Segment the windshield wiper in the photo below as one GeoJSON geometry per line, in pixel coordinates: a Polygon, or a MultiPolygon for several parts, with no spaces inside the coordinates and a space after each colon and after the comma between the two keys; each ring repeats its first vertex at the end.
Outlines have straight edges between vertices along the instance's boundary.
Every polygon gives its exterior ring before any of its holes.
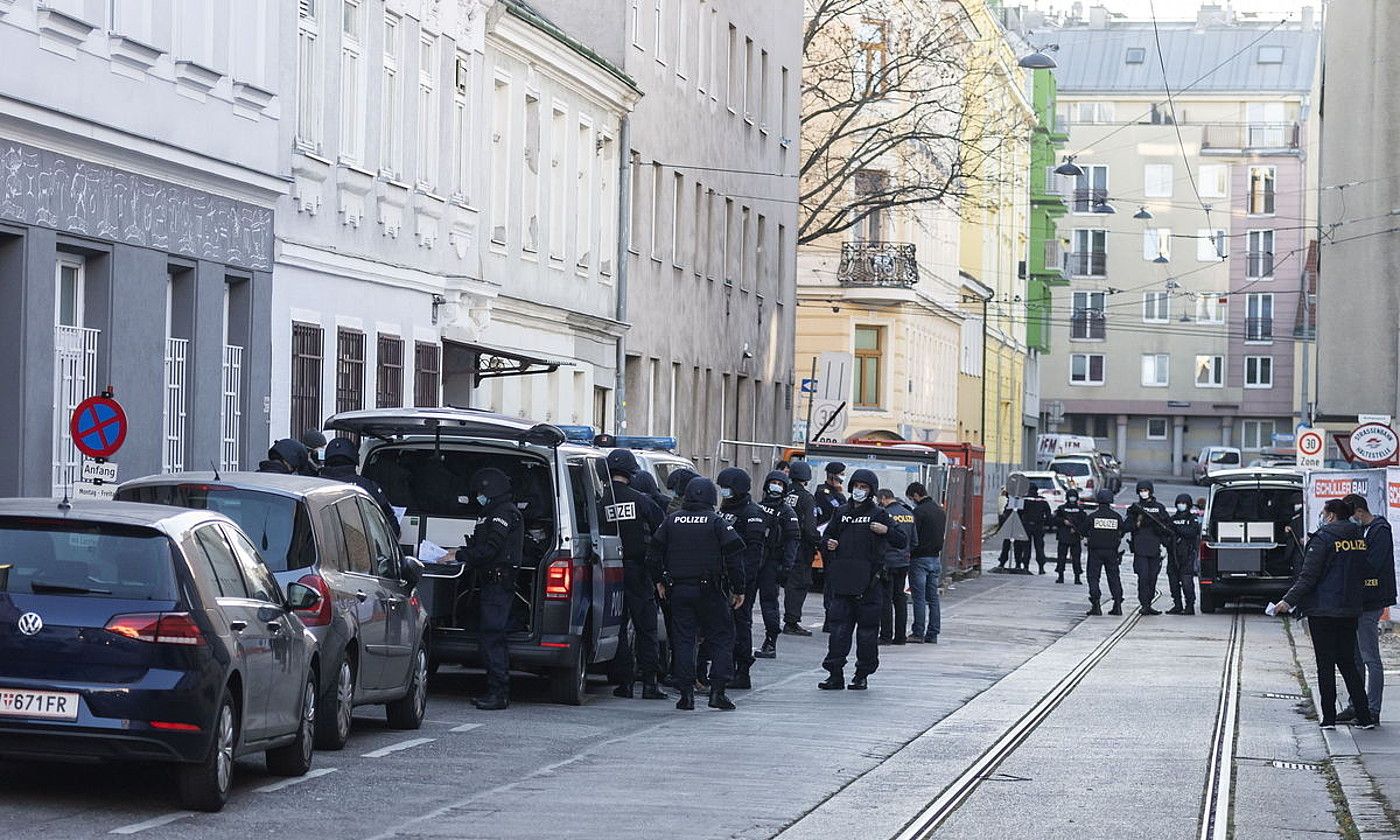
{"type": "Polygon", "coordinates": [[[30,590],[35,594],[99,594],[108,595],[112,594],[111,590],[68,585],[39,582],[30,582],[30,590]]]}

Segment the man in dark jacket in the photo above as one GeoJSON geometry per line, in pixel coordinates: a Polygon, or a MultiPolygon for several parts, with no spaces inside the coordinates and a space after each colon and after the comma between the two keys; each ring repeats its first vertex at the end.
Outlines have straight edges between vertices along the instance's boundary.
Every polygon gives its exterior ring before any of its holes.
{"type": "Polygon", "coordinates": [[[621,541],[624,567],[624,609],[619,633],[618,660],[622,665],[619,684],[614,691],[614,696],[627,699],[634,697],[634,683],[640,675],[643,699],[669,699],[658,686],[659,654],[654,583],[647,574],[645,567],[650,537],[661,524],[663,513],[650,498],[631,486],[632,477],[638,473],[638,461],[629,449],[614,449],[607,455],[606,462],[611,479],[611,503],[605,504],[599,518],[616,528],[621,541]],[[634,628],[635,650],[629,640],[628,625],[634,628]]]}
{"type": "Polygon", "coordinates": [[[1175,500],[1175,509],[1169,519],[1174,539],[1168,546],[1167,574],[1173,605],[1166,613],[1173,615],[1194,615],[1195,611],[1197,563],[1202,520],[1192,511],[1192,499],[1188,493],[1180,493],[1175,500]]]}
{"type": "Polygon", "coordinates": [[[631,487],[638,492],[648,496],[663,514],[671,504],[671,497],[661,490],[650,470],[645,468],[640,468],[634,475],[631,482],[631,487]]]}
{"type": "Polygon", "coordinates": [[[502,470],[488,467],[477,472],[468,483],[468,490],[481,510],[474,532],[457,552],[456,559],[474,574],[480,588],[479,645],[487,674],[488,694],[473,701],[480,710],[498,710],[507,708],[509,699],[509,658],[506,634],[517,572],[522,558],[524,535],[523,520],[512,497],[510,480],[502,470]]]}
{"type": "Polygon", "coordinates": [[[911,547],[917,543],[916,525],[913,512],[899,501],[890,488],[881,488],[877,494],[878,502],[892,520],[896,529],[902,532],[906,545],[898,548],[887,545],[884,560],[887,578],[881,587],[883,601],[881,609],[879,644],[905,645],[907,641],[908,613],[908,601],[906,589],[911,560],[911,547]]]}
{"type": "Polygon", "coordinates": [[[799,528],[799,540],[795,562],[784,589],[784,633],[799,636],[811,636],[812,632],[801,625],[802,610],[809,590],[812,584],[812,565],[821,535],[816,522],[815,499],[805,486],[812,478],[811,466],[804,460],[795,460],[788,465],[791,488],[786,500],[796,515],[799,528]]]}
{"type": "Polygon", "coordinates": [[[915,504],[913,511],[917,539],[911,551],[909,588],[913,604],[913,626],[910,642],[936,644],[941,628],[940,596],[941,578],[941,551],[944,541],[947,522],[946,512],[929,494],[922,482],[911,482],[906,489],[906,495],[915,504]]]}
{"type": "Polygon", "coordinates": [[[751,480],[747,472],[735,466],[721,471],[716,480],[720,496],[719,514],[736,530],[745,543],[743,558],[744,576],[732,582],[734,592],[744,595],[743,604],[734,610],[734,653],[735,675],[729,686],[738,689],[751,688],[750,670],[754,660],[752,642],[753,611],[759,576],[764,560],[769,518],[751,498],[751,480]]]}
{"type": "Polygon", "coordinates": [[[268,452],[268,457],[259,463],[257,472],[296,475],[317,475],[311,466],[308,449],[299,441],[285,437],[275,442],[268,452]]]}
{"type": "Polygon", "coordinates": [[[325,451],[325,464],[320,471],[320,477],[357,485],[368,493],[384,514],[386,521],[397,538],[400,534],[400,525],[399,520],[389,500],[378,483],[372,479],[362,476],[357,472],[358,458],[358,446],[347,438],[336,438],[327,445],[325,451]]]}
{"type": "Polygon", "coordinates": [[[1097,507],[1088,513],[1081,527],[1081,533],[1086,539],[1088,553],[1087,574],[1091,606],[1086,614],[1090,616],[1102,616],[1100,580],[1101,573],[1106,575],[1113,605],[1108,614],[1116,616],[1122,615],[1121,607],[1123,596],[1119,567],[1122,558],[1121,543],[1123,534],[1127,531],[1126,522],[1112,509],[1113,493],[1106,489],[1100,489],[1096,495],[1097,507]]]}
{"type": "Polygon", "coordinates": [[[1043,499],[1034,487],[1030,487],[1024,499],[1021,515],[1023,526],[1029,539],[1024,550],[1024,556],[1018,559],[1018,565],[1028,571],[1031,551],[1033,548],[1038,566],[1038,574],[1044,575],[1047,560],[1045,552],[1044,537],[1052,522],[1053,514],[1048,502],[1043,499]]]}
{"type": "Polygon", "coordinates": [[[1156,587],[1162,564],[1162,553],[1164,545],[1170,547],[1175,538],[1170,526],[1168,510],[1154,497],[1154,485],[1152,481],[1145,479],[1138,481],[1136,487],[1138,498],[1128,509],[1126,519],[1131,536],[1130,540],[1134,561],[1134,571],[1137,577],[1137,590],[1142,616],[1161,615],[1151,605],[1156,595],[1156,587]]]}
{"type": "Polygon", "coordinates": [[[875,503],[875,494],[879,488],[878,479],[871,470],[859,469],[852,474],[850,500],[833,514],[826,530],[824,544],[829,562],[826,568],[826,585],[830,590],[828,654],[823,664],[830,676],[818,686],[826,691],[846,689],[844,670],[854,633],[857,651],[856,671],[850,686],[854,691],[867,689],[867,677],[878,669],[878,635],[881,603],[880,586],[887,547],[901,548],[906,544],[903,536],[885,511],[875,503]]]}
{"type": "Polygon", "coordinates": [[[1361,528],[1351,521],[1353,508],[1342,499],[1330,499],[1324,504],[1321,527],[1308,539],[1301,572],[1291,589],[1273,609],[1274,614],[1286,614],[1297,608],[1306,618],[1315,653],[1321,709],[1320,727],[1336,729],[1336,672],[1341,671],[1360,729],[1374,728],[1364,683],[1356,661],[1357,622],[1362,610],[1364,581],[1367,573],[1367,544],[1361,528]]]}
{"type": "MultiPolygon", "coordinates": [[[[1362,529],[1367,548],[1367,571],[1363,581],[1362,612],[1358,621],[1357,638],[1357,660],[1366,684],[1368,703],[1374,721],[1379,723],[1384,687],[1384,670],[1379,647],[1379,621],[1384,610],[1397,602],[1397,591],[1391,525],[1383,518],[1375,516],[1370,512],[1368,501],[1360,495],[1350,494],[1343,499],[1354,508],[1353,518],[1362,529]]],[[[1338,717],[1339,723],[1355,719],[1355,711],[1349,705],[1338,717]]]]}
{"type": "Polygon", "coordinates": [[[797,515],[786,501],[790,488],[787,472],[774,469],[765,480],[763,498],[758,504],[768,518],[763,562],[758,577],[758,594],[765,631],[764,641],[760,649],[752,654],[755,658],[776,658],[776,639],[781,631],[781,613],[779,605],[779,589],[786,581],[796,561],[800,536],[800,530],[797,515]]]}
{"type": "Polygon", "coordinates": [[[731,611],[742,606],[743,595],[727,588],[730,581],[742,580],[744,573],[741,556],[745,543],[724,518],[714,511],[717,496],[715,485],[707,479],[697,477],[687,483],[681,509],[667,515],[651,540],[647,565],[658,595],[669,602],[674,616],[676,661],[675,670],[681,694],[675,708],[693,711],[696,670],[696,636],[703,634],[711,663],[710,707],[726,710],[735,708],[724,692],[733,672],[734,626],[731,611]]]}
{"type": "Polygon", "coordinates": [[[1071,561],[1075,585],[1082,585],[1082,535],[1087,517],[1086,511],[1080,504],[1078,490],[1072,488],[1066,491],[1066,501],[1055,510],[1053,518],[1057,542],[1057,583],[1064,583],[1064,576],[1067,560],[1071,561]]]}
{"type": "Polygon", "coordinates": [[[847,501],[842,489],[842,480],[846,467],[844,463],[833,461],[825,465],[825,479],[823,484],[814,491],[817,524],[824,527],[830,520],[835,511],[847,501]]]}

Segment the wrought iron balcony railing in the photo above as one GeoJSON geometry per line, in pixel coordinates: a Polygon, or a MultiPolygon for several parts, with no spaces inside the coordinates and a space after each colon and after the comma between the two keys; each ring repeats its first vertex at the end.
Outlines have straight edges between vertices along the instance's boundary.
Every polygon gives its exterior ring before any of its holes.
{"type": "Polygon", "coordinates": [[[844,286],[868,286],[910,288],[919,282],[919,273],[914,243],[870,242],[843,243],[837,281],[844,286]]]}

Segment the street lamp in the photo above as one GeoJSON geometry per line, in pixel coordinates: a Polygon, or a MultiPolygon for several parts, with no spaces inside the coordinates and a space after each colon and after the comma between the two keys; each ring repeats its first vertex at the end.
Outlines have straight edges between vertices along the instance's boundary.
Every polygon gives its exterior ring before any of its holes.
{"type": "Polygon", "coordinates": [[[1074,163],[1075,156],[1071,155],[1065,158],[1063,163],[1053,170],[1056,174],[1072,177],[1077,177],[1084,174],[1084,170],[1074,163]]]}
{"type": "Polygon", "coordinates": [[[1105,200],[1098,200],[1093,207],[1092,212],[1097,214],[1112,215],[1117,213],[1116,209],[1105,200]]]}
{"type": "Polygon", "coordinates": [[[1139,220],[1150,220],[1153,218],[1153,214],[1143,205],[1134,215],[1133,218],[1139,220]]]}
{"type": "Polygon", "coordinates": [[[1036,70],[1057,68],[1057,64],[1054,59],[1047,55],[1047,51],[1058,51],[1059,44],[1051,44],[1021,58],[1017,64],[1022,68],[1036,70]]]}

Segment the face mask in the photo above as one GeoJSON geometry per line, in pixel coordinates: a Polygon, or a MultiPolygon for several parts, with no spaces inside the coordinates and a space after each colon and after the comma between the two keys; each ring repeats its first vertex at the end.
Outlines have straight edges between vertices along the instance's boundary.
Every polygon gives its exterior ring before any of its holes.
{"type": "Polygon", "coordinates": [[[727,487],[721,487],[719,492],[720,498],[727,499],[732,497],[732,490],[727,487]]]}
{"type": "Polygon", "coordinates": [[[1143,500],[1147,500],[1151,498],[1151,491],[1143,490],[1138,493],[1139,497],[1143,500]]]}
{"type": "Polygon", "coordinates": [[[863,502],[868,498],[868,491],[863,488],[859,488],[851,491],[851,496],[852,500],[858,503],[863,502]]]}
{"type": "Polygon", "coordinates": [[[1178,511],[1183,512],[1187,511],[1189,506],[1185,503],[1177,503],[1176,507],[1178,511]]]}
{"type": "Polygon", "coordinates": [[[786,491],[785,486],[775,483],[768,485],[768,491],[771,495],[778,496],[783,495],[786,491]]]}
{"type": "Polygon", "coordinates": [[[489,497],[483,494],[479,494],[475,497],[477,501],[480,506],[485,507],[490,501],[489,497]]]}

